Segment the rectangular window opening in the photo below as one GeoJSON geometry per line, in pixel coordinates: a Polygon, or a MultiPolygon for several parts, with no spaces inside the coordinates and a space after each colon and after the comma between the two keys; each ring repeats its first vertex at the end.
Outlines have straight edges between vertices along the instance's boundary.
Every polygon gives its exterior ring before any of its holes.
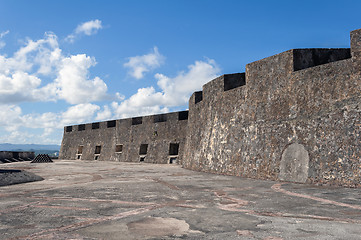
{"type": "Polygon", "coordinates": [[[83,150],[83,147],[85,146],[78,146],[77,153],[78,154],[82,154],[83,150]]]}
{"type": "Polygon", "coordinates": [[[142,162],[146,161],[145,160],[145,157],[140,157],[139,161],[142,162]]]}
{"type": "Polygon", "coordinates": [[[66,132],[71,132],[72,130],[72,126],[67,126],[66,128],[66,132]]]}
{"type": "Polygon", "coordinates": [[[111,120],[113,121],[107,121],[107,128],[117,127],[116,126],[116,120],[111,120]]]}
{"type": "Polygon", "coordinates": [[[99,145],[95,147],[95,154],[100,154],[101,150],[101,146],[99,145]]]}
{"type": "Polygon", "coordinates": [[[157,115],[154,115],[153,118],[153,122],[155,123],[162,122],[166,122],[167,120],[167,115],[165,114],[161,114],[157,115]]]}
{"type": "Polygon", "coordinates": [[[121,144],[116,144],[115,148],[115,152],[118,153],[122,153],[123,149],[123,145],[121,144]]]}
{"type": "Polygon", "coordinates": [[[92,123],[92,129],[99,129],[100,125],[100,123],[98,122],[94,122],[96,123],[92,123]]]}
{"type": "Polygon", "coordinates": [[[179,143],[170,143],[169,148],[169,155],[172,156],[177,156],[178,154],[179,147],[179,143]]]}
{"type": "Polygon", "coordinates": [[[148,144],[141,144],[140,147],[139,151],[139,155],[146,155],[147,154],[148,144]]]}
{"type": "Polygon", "coordinates": [[[85,130],[85,124],[82,124],[78,125],[78,131],[82,131],[85,130]]]}
{"type": "Polygon", "coordinates": [[[182,112],[178,112],[178,120],[187,120],[188,118],[188,113],[190,112],[186,111],[180,111],[182,112]]]}
{"type": "Polygon", "coordinates": [[[137,125],[142,124],[142,117],[136,117],[132,118],[132,125],[137,125]]]}
{"type": "Polygon", "coordinates": [[[177,157],[170,157],[169,162],[169,164],[172,164],[177,163],[177,157]]]}

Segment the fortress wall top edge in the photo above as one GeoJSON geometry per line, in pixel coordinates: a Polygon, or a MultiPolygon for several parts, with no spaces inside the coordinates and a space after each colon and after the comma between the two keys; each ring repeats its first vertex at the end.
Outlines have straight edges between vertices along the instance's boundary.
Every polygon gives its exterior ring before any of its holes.
{"type": "Polygon", "coordinates": [[[188,120],[188,109],[183,111],[179,111],[167,113],[158,114],[142,116],[127,118],[121,119],[111,120],[96,122],[81,124],[65,126],[64,128],[64,132],[82,131],[86,130],[103,129],[116,127],[117,125],[121,125],[125,126],[130,127],[134,125],[143,124],[143,123],[150,124],[163,122],[167,122],[184,121],[188,120]]]}
{"type": "MultiPolygon", "coordinates": [[[[219,92],[223,92],[231,90],[240,87],[244,86],[246,83],[245,73],[235,73],[231,74],[226,74],[222,75],[203,85],[202,98],[202,100],[207,98],[211,98],[216,94],[219,92]]],[[[198,95],[198,101],[200,97],[198,95]]]]}

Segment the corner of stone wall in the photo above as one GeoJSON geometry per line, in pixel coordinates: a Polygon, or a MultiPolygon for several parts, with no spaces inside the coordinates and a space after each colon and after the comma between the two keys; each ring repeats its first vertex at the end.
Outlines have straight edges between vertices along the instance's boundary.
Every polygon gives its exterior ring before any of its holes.
{"type": "Polygon", "coordinates": [[[351,53],[353,60],[361,61],[361,29],[356,29],[358,30],[351,31],[350,36],[351,53]]]}

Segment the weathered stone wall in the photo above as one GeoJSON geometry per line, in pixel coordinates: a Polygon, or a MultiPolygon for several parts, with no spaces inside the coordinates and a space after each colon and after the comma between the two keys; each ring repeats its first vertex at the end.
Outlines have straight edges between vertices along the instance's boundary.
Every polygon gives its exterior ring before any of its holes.
{"type": "Polygon", "coordinates": [[[361,186],[361,145],[360,141],[361,121],[361,29],[351,32],[351,49],[294,49],[248,64],[245,73],[227,74],[213,80],[203,86],[203,91],[195,92],[189,100],[189,120],[178,120],[179,113],[174,113],[129,119],[116,120],[116,127],[108,127],[109,122],[101,122],[98,129],[92,129],[92,124],[72,126],[72,131],[65,129],[60,158],[73,159],[77,158],[106,160],[163,163],[170,162],[170,144],[179,144],[179,163],[189,169],[254,178],[350,186],[361,186]],[[116,144],[121,144],[123,149],[121,153],[115,153],[116,144]],[[100,155],[95,154],[96,146],[102,146],[100,155]],[[83,146],[81,157],[77,153],[79,146],[83,146]],[[148,145],[146,154],[139,148],[148,145]]]}
{"type": "Polygon", "coordinates": [[[155,163],[169,163],[170,159],[180,161],[181,159],[175,151],[169,152],[171,143],[179,146],[178,152],[183,150],[187,127],[188,111],[148,116],[93,123],[83,125],[68,126],[64,128],[64,135],[59,157],[63,159],[104,160],[137,162],[141,161],[155,163]],[[146,153],[139,152],[142,144],[147,145],[146,153]],[[95,153],[97,146],[100,146],[100,154],[95,153]],[[71,131],[66,130],[71,126],[71,131]]]}
{"type": "Polygon", "coordinates": [[[195,94],[190,98],[188,132],[187,138],[183,166],[195,170],[257,178],[300,182],[327,183],[348,186],[361,186],[361,146],[360,142],[361,122],[361,61],[354,56],[360,49],[360,30],[352,32],[351,39],[357,42],[351,43],[352,49],[346,49],[295,49],[246,65],[246,85],[229,91],[223,91],[222,84],[226,75],[203,86],[203,99],[195,104],[195,94]]]}

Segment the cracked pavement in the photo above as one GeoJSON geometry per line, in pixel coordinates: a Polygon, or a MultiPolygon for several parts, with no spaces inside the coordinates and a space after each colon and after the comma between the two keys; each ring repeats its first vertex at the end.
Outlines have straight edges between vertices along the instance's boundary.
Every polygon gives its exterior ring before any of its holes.
{"type": "Polygon", "coordinates": [[[259,180],[197,172],[184,169],[176,165],[94,161],[80,161],[58,160],[53,163],[31,164],[27,162],[15,163],[1,165],[1,169],[18,169],[27,171],[43,177],[43,181],[0,187],[0,239],[223,239],[260,239],[264,240],[289,239],[361,239],[361,189],[329,187],[259,180]]]}

